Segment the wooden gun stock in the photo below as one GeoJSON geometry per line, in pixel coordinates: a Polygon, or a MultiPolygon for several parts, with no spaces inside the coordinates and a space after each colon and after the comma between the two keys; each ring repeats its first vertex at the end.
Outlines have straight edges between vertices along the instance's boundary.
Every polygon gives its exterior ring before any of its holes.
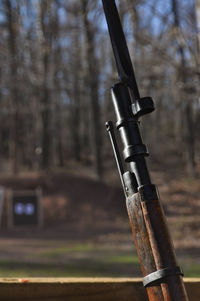
{"type": "MultiPolygon", "coordinates": [[[[141,268],[144,278],[157,270],[161,270],[165,267],[176,267],[177,265],[174,250],[166,224],[164,215],[159,200],[154,200],[150,202],[145,202],[145,200],[141,200],[141,196],[138,192],[133,195],[126,198],[126,204],[130,222],[135,244],[140,262],[141,268]]],[[[165,301],[180,300],[184,301],[188,300],[181,275],[173,275],[165,278],[164,282],[159,284],[159,281],[152,282],[149,286],[147,284],[146,289],[150,301],[165,301]]]]}

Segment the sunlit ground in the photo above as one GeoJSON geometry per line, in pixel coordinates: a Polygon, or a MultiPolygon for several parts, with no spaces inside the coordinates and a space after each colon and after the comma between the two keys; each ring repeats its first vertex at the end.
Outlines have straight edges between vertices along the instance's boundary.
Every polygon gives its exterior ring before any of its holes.
{"type": "MultiPolygon", "coordinates": [[[[25,228],[9,230],[4,226],[0,231],[0,277],[131,277],[142,277],[125,206],[121,207],[125,202],[121,189],[78,176],[66,173],[60,173],[20,177],[2,179],[0,184],[6,187],[16,187],[22,190],[26,188],[41,185],[43,192],[44,217],[52,222],[50,226],[46,224],[40,229],[29,229],[25,228]]],[[[192,180],[185,177],[184,173],[173,168],[170,173],[169,165],[166,173],[164,168],[153,171],[153,181],[158,184],[162,203],[167,216],[168,223],[176,250],[179,265],[183,268],[186,277],[200,277],[200,221],[199,210],[200,206],[199,189],[199,179],[192,180]]],[[[115,184],[116,179],[112,178],[115,184]]]]}
{"type": "MultiPolygon", "coordinates": [[[[29,240],[31,239],[0,239],[1,246],[0,265],[1,268],[0,277],[112,277],[128,277],[141,276],[139,264],[137,255],[133,246],[127,242],[126,244],[112,241],[112,243],[104,242],[95,243],[91,241],[83,242],[67,242],[63,240],[39,239],[29,240]]],[[[179,256],[179,261],[184,270],[186,277],[200,277],[200,264],[196,263],[195,258],[184,256],[179,256]]]]}

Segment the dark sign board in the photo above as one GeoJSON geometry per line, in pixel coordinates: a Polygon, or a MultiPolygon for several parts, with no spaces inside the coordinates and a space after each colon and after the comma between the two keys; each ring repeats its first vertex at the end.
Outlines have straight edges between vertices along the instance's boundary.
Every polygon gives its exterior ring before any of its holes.
{"type": "Polygon", "coordinates": [[[41,209],[41,194],[40,190],[35,190],[37,191],[21,191],[13,192],[10,194],[9,209],[9,226],[13,227],[14,226],[28,226],[41,225],[41,218],[42,214],[41,209]]]}

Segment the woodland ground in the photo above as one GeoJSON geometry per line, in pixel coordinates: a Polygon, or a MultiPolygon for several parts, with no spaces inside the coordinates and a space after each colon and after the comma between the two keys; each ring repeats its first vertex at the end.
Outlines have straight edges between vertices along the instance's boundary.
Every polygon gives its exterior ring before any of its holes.
{"type": "MultiPolygon", "coordinates": [[[[32,189],[40,186],[43,191],[43,199],[44,227],[40,229],[28,228],[20,228],[9,231],[6,227],[6,214],[5,209],[0,234],[0,277],[26,277],[31,276],[44,277],[69,276],[73,277],[90,276],[141,276],[138,260],[132,238],[125,206],[124,197],[119,184],[116,170],[112,168],[113,172],[107,173],[105,179],[108,184],[94,180],[89,168],[80,167],[72,163],[68,165],[67,172],[62,171],[43,173],[21,174],[17,177],[9,176],[0,178],[0,184],[7,188],[18,189],[32,189]]],[[[160,194],[171,232],[180,264],[183,268],[186,277],[200,276],[200,198],[199,194],[200,188],[199,179],[186,178],[186,174],[181,166],[176,168],[171,164],[157,168],[155,164],[152,171],[153,182],[158,184],[160,194]]]]}

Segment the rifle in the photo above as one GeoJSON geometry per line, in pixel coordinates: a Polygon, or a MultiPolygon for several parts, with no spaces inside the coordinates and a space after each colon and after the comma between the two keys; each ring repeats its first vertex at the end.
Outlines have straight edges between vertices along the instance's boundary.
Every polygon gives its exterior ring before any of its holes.
{"type": "Polygon", "coordinates": [[[148,170],[145,157],[149,155],[146,147],[143,143],[140,133],[138,118],[154,111],[154,104],[151,97],[141,97],[138,88],[128,49],[116,5],[114,0],[102,0],[110,37],[120,81],[111,88],[111,93],[117,122],[116,127],[122,140],[124,161],[129,165],[129,170],[125,172],[122,162],[120,153],[115,136],[114,127],[111,121],[106,122],[106,127],[109,134],[126,200],[127,209],[134,239],[143,275],[143,284],[146,289],[148,297],[150,301],[188,301],[182,277],[183,273],[181,269],[177,264],[176,256],[169,233],[163,211],[160,203],[157,189],[155,185],[151,183],[151,179],[148,170]]]}

